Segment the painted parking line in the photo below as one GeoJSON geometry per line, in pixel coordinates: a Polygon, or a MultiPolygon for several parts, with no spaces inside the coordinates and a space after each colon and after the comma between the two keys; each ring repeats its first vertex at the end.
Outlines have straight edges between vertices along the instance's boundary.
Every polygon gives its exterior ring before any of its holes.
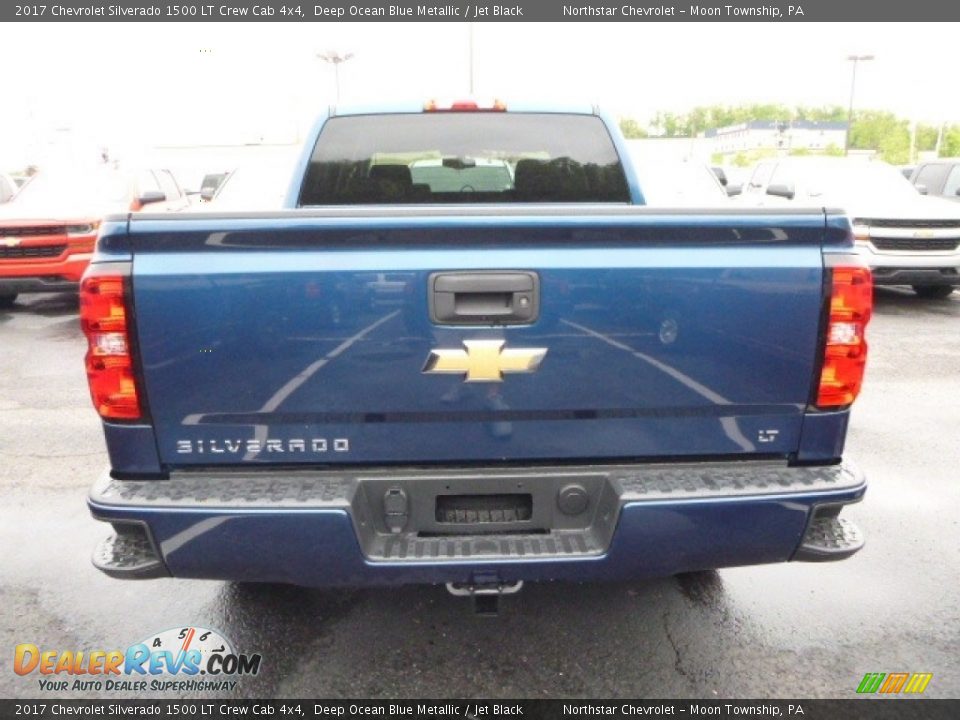
{"type": "MultiPolygon", "coordinates": [[[[689,389],[717,405],[729,405],[734,404],[730,400],[677,369],[604,334],[582,325],[563,319],[562,323],[585,334],[623,351],[661,371],[682,384],[689,389]]],[[[722,428],[727,436],[746,452],[756,452],[756,446],[744,436],[737,423],[737,419],[733,417],[723,417],[721,421],[722,428]]]]}

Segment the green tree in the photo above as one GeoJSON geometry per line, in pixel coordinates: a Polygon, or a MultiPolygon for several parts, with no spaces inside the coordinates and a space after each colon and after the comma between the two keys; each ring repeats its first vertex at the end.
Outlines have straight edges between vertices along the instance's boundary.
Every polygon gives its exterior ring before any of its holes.
{"type": "Polygon", "coordinates": [[[674,137],[681,136],[687,130],[679,125],[682,117],[670,112],[657,112],[652,121],[652,127],[658,130],[658,134],[668,137],[674,137]]]}
{"type": "Polygon", "coordinates": [[[940,153],[940,157],[955,157],[960,156],[960,125],[953,124],[944,129],[943,137],[941,142],[940,153]]]}
{"type": "Polygon", "coordinates": [[[809,108],[801,106],[796,109],[795,114],[793,119],[816,122],[845,122],[847,119],[847,110],[840,106],[826,106],[818,108],[809,108]]]}
{"type": "Polygon", "coordinates": [[[649,137],[647,132],[634,118],[620,118],[619,125],[624,137],[629,139],[644,138],[649,137]]]}
{"type": "Polygon", "coordinates": [[[855,149],[877,151],[882,159],[892,164],[904,164],[910,161],[910,137],[908,121],[898,117],[889,111],[879,111],[866,110],[857,112],[850,134],[850,148],[855,149]]]}
{"type": "Polygon", "coordinates": [[[702,131],[707,129],[711,125],[709,111],[709,109],[704,107],[695,107],[686,115],[685,130],[685,135],[691,137],[702,131]]]}
{"type": "Polygon", "coordinates": [[[916,151],[931,151],[935,149],[939,130],[937,126],[918,124],[916,128],[916,151]]]}

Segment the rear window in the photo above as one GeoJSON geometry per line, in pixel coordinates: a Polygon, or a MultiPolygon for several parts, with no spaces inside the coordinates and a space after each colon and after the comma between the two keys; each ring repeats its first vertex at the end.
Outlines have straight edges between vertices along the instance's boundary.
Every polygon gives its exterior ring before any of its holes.
{"type": "Polygon", "coordinates": [[[913,182],[914,185],[919,185],[924,186],[931,192],[937,192],[943,184],[945,178],[950,167],[943,164],[929,164],[922,167],[913,182]]]}
{"type": "Polygon", "coordinates": [[[606,127],[598,117],[584,115],[481,113],[440,113],[345,116],[329,120],[318,138],[301,192],[300,206],[373,204],[504,203],[627,203],[629,195],[623,169],[606,127]]]}

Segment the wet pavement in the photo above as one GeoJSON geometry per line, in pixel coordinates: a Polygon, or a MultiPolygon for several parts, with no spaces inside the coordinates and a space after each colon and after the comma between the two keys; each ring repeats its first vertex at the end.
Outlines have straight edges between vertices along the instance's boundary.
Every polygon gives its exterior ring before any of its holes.
{"type": "Polygon", "coordinates": [[[957,292],[947,301],[923,301],[904,290],[878,290],[867,382],[853,414],[846,452],[866,470],[871,485],[864,502],[845,511],[865,531],[868,546],[854,558],[840,563],[763,566],[612,585],[542,584],[505,600],[499,618],[475,617],[467,604],[438,587],[337,591],[176,580],[121,582],[103,576],[90,566],[90,550],[109,530],[88,516],[84,502],[88,486],[107,464],[100,427],[89,401],[82,362],[85,343],[78,329],[76,300],[68,295],[26,296],[11,310],[0,310],[0,697],[108,697],[107,692],[40,692],[36,674],[21,678],[12,671],[13,646],[27,642],[55,650],[119,650],[165,629],[192,626],[219,629],[238,651],[263,655],[262,672],[241,682],[231,694],[194,693],[194,697],[751,697],[851,697],[865,672],[932,672],[927,697],[960,697],[960,299],[957,292]]]}

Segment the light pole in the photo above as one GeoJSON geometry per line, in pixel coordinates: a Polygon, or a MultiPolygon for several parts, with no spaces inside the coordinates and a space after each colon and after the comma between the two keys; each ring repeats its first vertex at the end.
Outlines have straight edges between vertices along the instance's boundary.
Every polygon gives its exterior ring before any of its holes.
{"type": "Polygon", "coordinates": [[[341,54],[335,51],[328,50],[328,51],[315,53],[317,58],[333,65],[335,73],[336,101],[339,105],[340,95],[339,70],[339,65],[347,61],[353,57],[353,53],[347,53],[341,54]]]}
{"type": "Polygon", "coordinates": [[[468,23],[468,45],[469,59],[468,57],[469,93],[472,98],[474,92],[474,23],[468,23]]]}
{"type": "Polygon", "coordinates": [[[848,112],[848,127],[845,136],[844,156],[848,155],[850,144],[850,138],[853,126],[853,112],[857,67],[859,62],[870,61],[874,59],[874,55],[847,55],[847,61],[852,62],[852,70],[848,112]]]}

